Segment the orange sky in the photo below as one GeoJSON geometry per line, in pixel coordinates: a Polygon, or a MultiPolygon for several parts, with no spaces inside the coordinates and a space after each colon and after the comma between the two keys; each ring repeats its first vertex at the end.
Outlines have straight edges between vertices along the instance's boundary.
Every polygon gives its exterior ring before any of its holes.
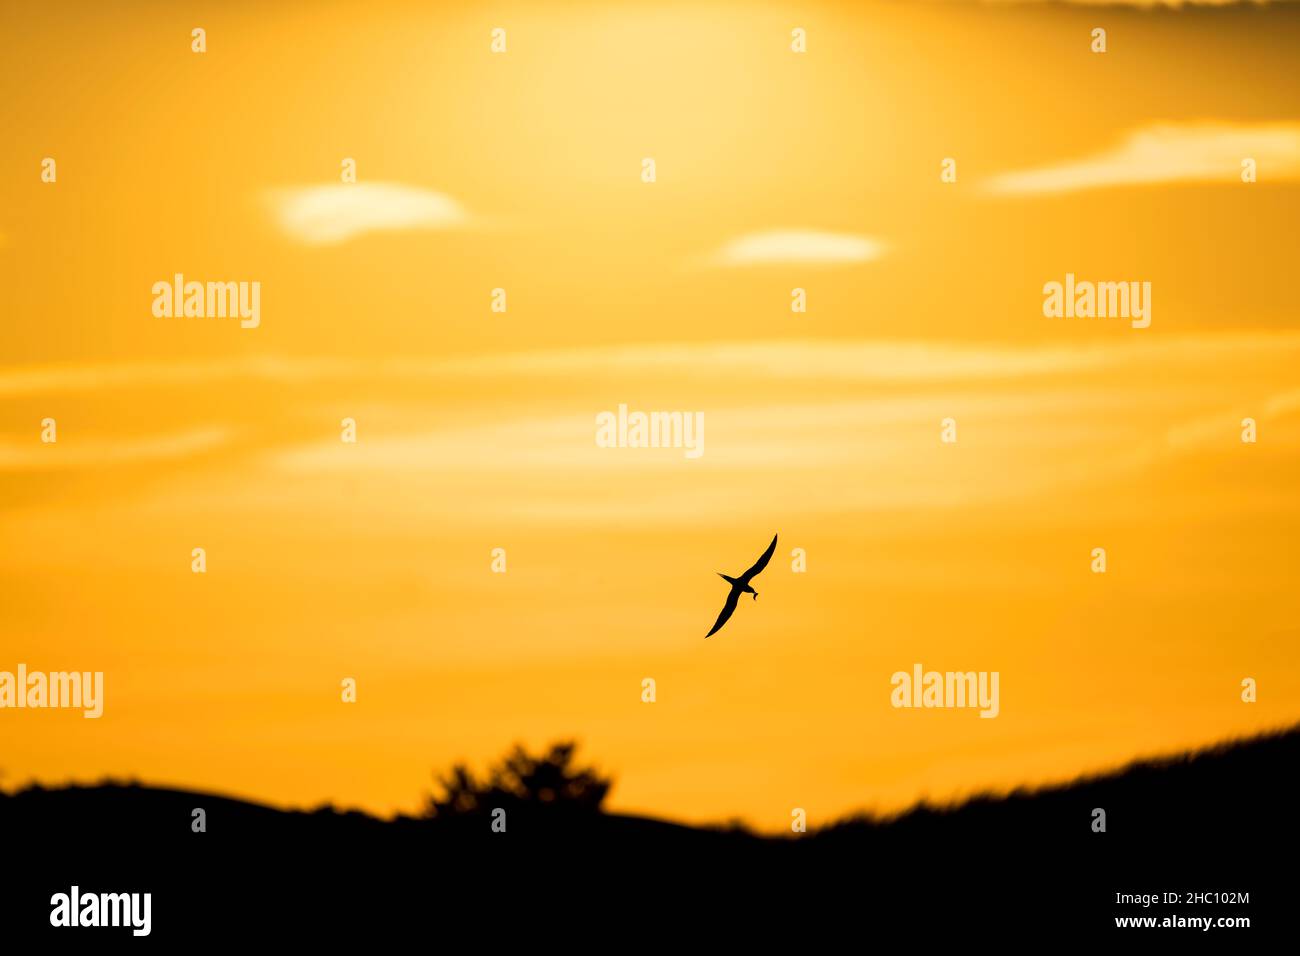
{"type": "Polygon", "coordinates": [[[1149,12],[1015,4],[592,4],[542,1],[469,12],[454,4],[6,4],[0,8],[0,87],[7,109],[0,176],[0,668],[104,670],[106,714],[0,710],[2,784],[125,776],[307,806],[328,800],[382,812],[416,809],[435,769],[569,736],[616,779],[613,808],[779,829],[800,806],[814,825],[851,810],[1051,779],[1300,719],[1296,573],[1300,568],[1300,330],[1292,281],[1300,174],[1300,13],[1293,5],[1149,12]],[[891,708],[889,676],[914,665],[1001,673],[1001,715],[891,708]],[[595,447],[594,418],[618,407],[705,412],[705,453],[595,447]],[[1065,277],[1152,283],[1152,322],[1044,318],[1042,286],[1065,277]],[[151,287],[179,272],[199,281],[259,281],[262,322],[153,317],[151,287]],[[781,547],[729,625],[705,642],[727,590],[714,572],[743,572],[777,531],[781,547]],[[1092,27],[1108,29],[1108,53],[1089,52],[1092,27]],[[1090,573],[1092,548],[1107,548],[1108,573],[1090,573]],[[1242,677],[1258,680],[1258,703],[1239,700],[1242,677]],[[342,678],[358,680],[358,703],[339,701],[342,678]],[[207,549],[209,572],[190,573],[193,547],[207,549]],[[1258,159],[1258,183],[1240,182],[1244,156],[1258,159]],[[808,313],[790,312],[792,288],[807,289],[808,313]],[[357,420],[358,443],[339,441],[342,418],[357,420]],[[1242,418],[1258,421],[1258,443],[1240,442],[1242,418]],[[191,53],[191,28],[207,30],[207,53],[191,53]],[[957,420],[958,442],[939,442],[942,419],[957,420]],[[957,182],[939,182],[944,157],[957,159],[957,182]],[[39,441],[45,417],[57,420],[58,443],[39,441]],[[657,680],[658,701],[641,703],[642,678],[657,680]],[[491,53],[492,28],[506,28],[507,52],[491,53]],[[793,28],[807,30],[807,53],[790,51],[793,28]],[[490,572],[495,547],[507,549],[507,573],[490,572]],[[792,573],[791,548],[806,550],[807,573],[792,573]],[[343,159],[356,159],[357,183],[339,181],[343,159]]]}

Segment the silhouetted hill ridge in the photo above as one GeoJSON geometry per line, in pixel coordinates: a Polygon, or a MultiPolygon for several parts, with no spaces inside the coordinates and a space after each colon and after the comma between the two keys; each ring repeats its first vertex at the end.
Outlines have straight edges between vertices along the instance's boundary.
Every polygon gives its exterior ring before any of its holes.
{"type": "MultiPolygon", "coordinates": [[[[811,823],[805,840],[838,838],[851,833],[881,833],[891,830],[945,825],[1003,817],[1026,819],[1030,808],[1084,805],[1142,811],[1144,821],[1164,828],[1190,800],[1234,796],[1233,803],[1249,804],[1268,795],[1248,792],[1264,783],[1289,786],[1292,768],[1300,764],[1300,724],[1251,737],[1233,739],[1185,753],[1135,760],[1116,770],[1092,773],[1068,782],[1015,789],[1008,792],[982,792],[946,803],[923,801],[898,812],[879,815],[862,811],[819,827],[811,823]]],[[[156,827],[172,830],[177,812],[188,822],[193,808],[204,808],[212,831],[219,820],[258,830],[327,827],[379,835],[387,831],[406,836],[416,832],[459,829],[455,822],[401,815],[386,820],[356,809],[340,809],[328,804],[309,809],[281,809],[230,795],[109,780],[97,784],[33,785],[0,796],[0,820],[12,827],[40,827],[44,817],[55,815],[63,832],[71,825],[89,838],[111,821],[129,822],[148,833],[156,827]]],[[[657,834],[693,834],[703,838],[722,836],[766,843],[790,842],[791,836],[754,833],[737,824],[694,826],[651,817],[616,813],[565,813],[560,807],[520,813],[538,820],[563,819],[566,826],[589,824],[599,817],[613,830],[631,832],[640,826],[657,834]]]]}
{"type": "Polygon", "coordinates": [[[293,913],[292,934],[362,932],[374,912],[395,924],[428,918],[500,920],[502,912],[551,920],[577,906],[585,916],[675,921],[792,912],[822,929],[865,918],[960,926],[963,919],[1078,933],[1115,931],[1114,916],[1158,913],[1117,904],[1116,893],[1217,891],[1250,893],[1248,907],[1183,907],[1183,915],[1247,913],[1268,925],[1270,908],[1289,904],[1297,842],[1294,769],[1300,762],[1300,725],[1183,754],[1146,760],[1063,784],[979,796],[943,807],[924,803],[888,817],[854,816],[796,835],[760,835],[735,827],[694,827],[662,820],[524,801],[512,806],[505,833],[493,832],[486,812],[426,819],[401,816],[390,820],[338,809],[282,810],[226,796],[128,784],[31,788],[0,797],[0,833],[13,865],[0,880],[20,878],[17,890],[0,898],[37,931],[51,895],[77,884],[116,891],[136,887],[153,892],[159,929],[183,937],[190,926],[212,927],[213,906],[240,913],[239,925],[277,936],[293,913]],[[207,832],[191,832],[191,810],[205,809],[207,832]],[[1105,810],[1106,830],[1093,829],[1096,809],[1105,810]]]}

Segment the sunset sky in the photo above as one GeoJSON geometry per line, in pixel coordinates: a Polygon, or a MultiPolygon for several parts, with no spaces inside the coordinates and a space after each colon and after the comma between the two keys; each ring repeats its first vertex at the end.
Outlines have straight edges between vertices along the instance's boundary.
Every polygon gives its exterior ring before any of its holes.
{"type": "Polygon", "coordinates": [[[1295,285],[1300,192],[1300,9],[1291,4],[1143,9],[1029,3],[533,3],[246,3],[0,4],[0,670],[104,670],[106,712],[0,711],[0,786],[129,777],[306,807],[329,801],[381,813],[417,810],[437,769],[571,736],[615,781],[611,809],[780,830],[802,806],[812,827],[851,811],[1052,780],[1300,720],[1300,316],[1295,285]],[[932,669],[1001,672],[1001,714],[892,708],[889,676],[918,662],[932,669]],[[1152,323],[1043,317],[1044,283],[1078,279],[1151,282],[1152,323]],[[597,448],[595,416],[619,408],[704,412],[705,451],[597,448]],[[152,286],[179,273],[192,280],[260,282],[261,321],[154,317],[152,286]],[[742,573],[779,531],[777,554],[724,630],[704,641],[727,593],[715,572],[742,573]],[[1107,53],[1090,52],[1092,28],[1107,29],[1107,53]],[[208,573],[190,572],[194,547],[207,549],[208,573]],[[41,443],[42,419],[57,420],[58,443],[41,443]],[[507,573],[491,573],[492,548],[507,550],[507,573]],[[357,679],[357,703],[339,700],[344,677],[357,679]],[[1258,681],[1258,703],[1241,702],[1244,677],[1258,681]],[[807,313],[790,312],[793,288],[807,290],[807,313]],[[1108,573],[1090,571],[1095,547],[1107,549],[1108,573]],[[958,442],[940,442],[942,419],[956,420],[958,442]],[[1257,160],[1258,182],[1241,182],[1244,157],[1257,160]],[[1244,417],[1257,421],[1258,442],[1240,441],[1244,417]],[[805,549],[807,573],[792,573],[791,549],[805,549]],[[340,442],[340,420],[351,417],[359,440],[340,442]]]}

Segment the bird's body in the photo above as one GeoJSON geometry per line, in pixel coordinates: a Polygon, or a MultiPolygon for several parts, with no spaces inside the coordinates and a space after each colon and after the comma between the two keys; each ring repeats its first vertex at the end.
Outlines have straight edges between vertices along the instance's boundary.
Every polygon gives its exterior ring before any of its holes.
{"type": "Polygon", "coordinates": [[[719,576],[732,585],[723,608],[712,629],[706,634],[706,638],[717,632],[729,619],[734,612],[741,594],[750,593],[756,601],[757,593],[750,585],[750,581],[764,569],[773,555],[777,542],[778,535],[774,535],[771,543],[756,563],[739,578],[734,578],[719,572],[719,576]]]}
{"type": "Polygon", "coordinates": [[[741,591],[754,594],[757,597],[757,592],[744,581],[719,573],[719,576],[734,586],[740,587],[741,591]]]}

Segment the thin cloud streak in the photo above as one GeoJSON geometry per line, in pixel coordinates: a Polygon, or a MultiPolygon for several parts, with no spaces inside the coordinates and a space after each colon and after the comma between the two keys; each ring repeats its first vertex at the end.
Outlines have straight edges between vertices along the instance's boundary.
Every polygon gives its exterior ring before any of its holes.
{"type": "Polygon", "coordinates": [[[1249,158],[1256,160],[1260,183],[1300,179],[1300,123],[1289,122],[1249,125],[1211,122],[1195,124],[1157,124],[1130,131],[1121,142],[1106,151],[1071,161],[997,175],[985,183],[985,192],[1006,195],[1042,195],[1127,186],[1198,182],[1241,183],[1242,160],[1249,158]]]}
{"type": "Polygon", "coordinates": [[[445,382],[508,378],[620,380],[630,374],[671,371],[674,375],[709,378],[742,376],[771,381],[817,380],[867,384],[1040,377],[1160,363],[1197,368],[1209,360],[1277,355],[1300,351],[1300,332],[1244,332],[1183,336],[1114,345],[1103,343],[1025,346],[980,343],[795,339],[744,343],[655,343],[446,358],[392,356],[375,358],[246,356],[237,358],[15,367],[0,370],[0,400],[36,395],[180,387],[240,380],[296,385],[372,379],[445,382]]]}
{"type": "Polygon", "coordinates": [[[100,439],[92,441],[78,440],[67,437],[57,442],[48,443],[0,441],[0,472],[33,471],[47,472],[119,466],[148,461],[179,460],[210,452],[229,443],[231,431],[220,426],[178,433],[145,437],[136,439],[100,439]]]}

